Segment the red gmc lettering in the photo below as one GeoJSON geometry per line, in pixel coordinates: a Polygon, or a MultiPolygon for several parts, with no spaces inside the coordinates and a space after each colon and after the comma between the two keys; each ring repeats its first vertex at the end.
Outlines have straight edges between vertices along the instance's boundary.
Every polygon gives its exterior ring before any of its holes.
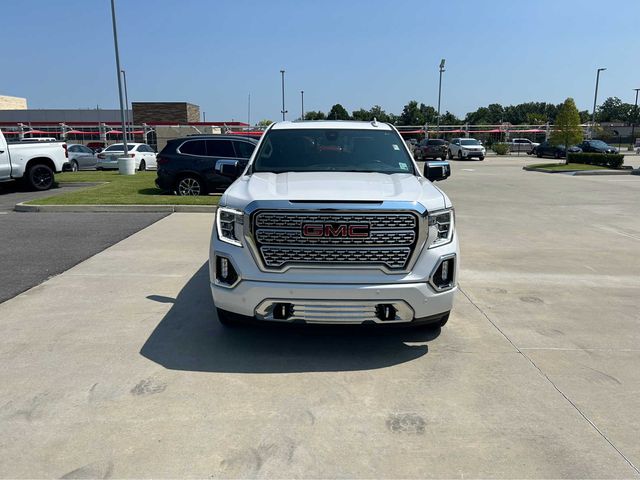
{"type": "Polygon", "coordinates": [[[324,233],[323,226],[322,224],[307,224],[303,226],[303,236],[312,237],[322,237],[324,233]]]}

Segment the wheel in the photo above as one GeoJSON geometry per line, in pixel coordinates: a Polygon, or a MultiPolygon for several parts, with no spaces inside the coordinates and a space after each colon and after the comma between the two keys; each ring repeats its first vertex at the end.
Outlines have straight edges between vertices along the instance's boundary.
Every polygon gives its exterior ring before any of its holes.
{"type": "Polygon", "coordinates": [[[560,152],[556,151],[554,155],[555,159],[560,159],[561,157],[560,152]]]}
{"type": "Polygon", "coordinates": [[[217,316],[219,321],[223,326],[228,327],[233,327],[238,326],[240,322],[234,316],[231,312],[226,311],[216,307],[217,316]]]}
{"type": "Polygon", "coordinates": [[[420,161],[422,160],[422,156],[420,150],[418,149],[417,148],[414,152],[414,157],[416,161],[420,161]]]}
{"type": "Polygon", "coordinates": [[[459,150],[457,155],[458,159],[458,160],[462,160],[463,158],[462,152],[463,151],[459,150]]]}
{"type": "Polygon", "coordinates": [[[176,191],[178,195],[183,196],[197,196],[202,195],[206,193],[204,187],[200,178],[193,176],[188,175],[182,177],[178,182],[176,187],[176,191]]]}
{"type": "Polygon", "coordinates": [[[32,166],[31,166],[27,172],[26,179],[30,187],[35,190],[42,191],[50,189],[53,185],[54,177],[54,172],[50,167],[44,164],[37,164],[32,166]]]}
{"type": "Polygon", "coordinates": [[[79,170],[79,166],[77,161],[73,160],[71,163],[71,171],[73,172],[77,172],[79,170]]]}
{"type": "Polygon", "coordinates": [[[451,150],[448,150],[448,157],[450,160],[454,160],[452,159],[454,158],[451,150]]]}
{"type": "Polygon", "coordinates": [[[481,161],[483,161],[485,157],[484,156],[480,156],[479,159],[481,161]]]}
{"type": "Polygon", "coordinates": [[[437,324],[440,328],[444,327],[448,321],[449,320],[450,312],[447,312],[440,320],[437,324]]]}
{"type": "Polygon", "coordinates": [[[139,165],[139,171],[145,171],[146,169],[146,164],[145,160],[142,160],[139,165]]]}
{"type": "Polygon", "coordinates": [[[538,151],[537,150],[536,154],[538,158],[542,158],[543,157],[542,152],[538,151]]]}

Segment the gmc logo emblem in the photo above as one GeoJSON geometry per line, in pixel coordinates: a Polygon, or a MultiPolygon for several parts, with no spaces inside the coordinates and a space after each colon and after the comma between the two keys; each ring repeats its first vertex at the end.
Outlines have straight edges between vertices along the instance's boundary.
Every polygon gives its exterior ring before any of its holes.
{"type": "Polygon", "coordinates": [[[368,224],[325,224],[320,223],[316,224],[304,224],[302,227],[302,237],[336,237],[359,238],[364,238],[369,237],[370,227],[368,224]]]}

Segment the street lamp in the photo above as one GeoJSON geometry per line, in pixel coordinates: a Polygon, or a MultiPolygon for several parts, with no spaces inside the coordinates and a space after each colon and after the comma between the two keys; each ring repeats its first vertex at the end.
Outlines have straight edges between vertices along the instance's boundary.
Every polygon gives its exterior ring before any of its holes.
{"type": "Polygon", "coordinates": [[[304,120],[304,91],[301,90],[301,120],[304,120]]]}
{"type": "Polygon", "coordinates": [[[599,80],[600,72],[606,70],[606,68],[598,68],[597,71],[596,81],[595,88],[594,100],[592,116],[592,126],[589,132],[590,139],[593,135],[593,130],[595,127],[595,118],[596,108],[599,80]]]}
{"type": "Polygon", "coordinates": [[[631,140],[632,146],[635,146],[635,137],[634,139],[635,131],[635,125],[638,119],[638,93],[640,90],[640,88],[635,88],[634,91],[636,92],[635,99],[634,111],[632,121],[632,125],[631,140]]]}
{"type": "Polygon", "coordinates": [[[131,120],[129,114],[130,109],[129,111],[128,93],[127,84],[126,73],[124,69],[121,70],[124,82],[125,100],[125,110],[127,123],[129,124],[130,130],[132,130],[131,125],[131,120]]]}
{"type": "Polygon", "coordinates": [[[281,75],[282,93],[282,111],[281,109],[282,117],[283,122],[285,119],[285,114],[288,113],[285,109],[285,82],[284,78],[285,74],[285,70],[280,70],[281,75]]]}
{"type": "Polygon", "coordinates": [[[120,72],[121,71],[120,64],[118,43],[116,22],[115,5],[115,0],[111,0],[112,25],[114,40],[114,45],[118,83],[119,99],[121,121],[123,136],[123,145],[125,154],[128,153],[128,147],[127,145],[125,115],[123,105],[123,101],[122,82],[120,72]]]}
{"type": "Polygon", "coordinates": [[[438,95],[437,118],[437,128],[438,136],[440,136],[440,115],[441,97],[441,93],[442,75],[445,70],[445,59],[441,59],[441,61],[439,67],[439,86],[438,95]]]}

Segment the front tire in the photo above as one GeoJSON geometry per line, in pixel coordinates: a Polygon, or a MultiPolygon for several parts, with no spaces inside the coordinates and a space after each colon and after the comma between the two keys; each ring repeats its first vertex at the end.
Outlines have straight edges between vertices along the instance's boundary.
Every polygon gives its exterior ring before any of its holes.
{"type": "Polygon", "coordinates": [[[26,175],[26,179],[28,184],[31,189],[39,191],[44,191],[49,189],[53,186],[54,178],[54,172],[50,167],[44,164],[37,164],[30,167],[29,168],[26,175]]]}
{"type": "Polygon", "coordinates": [[[458,160],[462,160],[463,158],[462,152],[463,151],[459,150],[457,155],[458,159],[458,160]]]}
{"type": "Polygon", "coordinates": [[[79,166],[77,160],[76,162],[75,160],[71,162],[71,171],[73,172],[77,172],[79,170],[79,166]]]}
{"type": "Polygon", "coordinates": [[[451,312],[447,312],[439,321],[437,324],[440,328],[444,327],[447,323],[449,319],[450,313],[451,312]]]}
{"type": "Polygon", "coordinates": [[[481,161],[482,161],[486,158],[484,156],[480,156],[479,159],[481,161]]]}
{"type": "Polygon", "coordinates": [[[187,175],[179,179],[176,186],[176,193],[180,196],[198,196],[206,194],[206,190],[202,181],[199,177],[187,175]]]}
{"type": "Polygon", "coordinates": [[[139,165],[139,171],[146,171],[146,164],[145,160],[142,160],[139,165]]]}
{"type": "Polygon", "coordinates": [[[448,150],[448,158],[449,160],[453,160],[453,158],[454,158],[451,150],[448,150]]]}

